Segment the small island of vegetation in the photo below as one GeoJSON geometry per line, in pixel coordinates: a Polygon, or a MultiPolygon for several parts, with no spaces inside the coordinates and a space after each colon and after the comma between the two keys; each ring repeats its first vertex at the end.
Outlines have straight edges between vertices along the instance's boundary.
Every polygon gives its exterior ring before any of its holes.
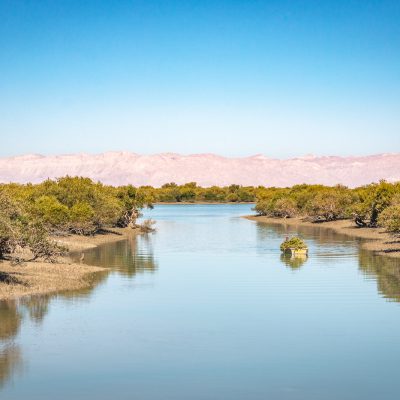
{"type": "Polygon", "coordinates": [[[286,238],[286,239],[280,246],[280,250],[284,253],[286,253],[294,256],[301,255],[307,255],[308,249],[307,245],[306,244],[301,238],[297,237],[293,237],[291,238],[286,238]]]}

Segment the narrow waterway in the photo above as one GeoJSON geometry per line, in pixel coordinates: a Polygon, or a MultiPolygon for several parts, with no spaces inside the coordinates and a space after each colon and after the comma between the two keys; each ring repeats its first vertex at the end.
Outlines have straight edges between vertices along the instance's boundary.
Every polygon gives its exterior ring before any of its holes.
{"type": "Polygon", "coordinates": [[[93,286],[88,290],[0,303],[0,399],[9,400],[89,400],[118,399],[163,400],[342,399],[394,399],[399,397],[398,361],[400,356],[400,264],[397,260],[375,256],[360,249],[358,241],[320,228],[301,228],[298,233],[307,241],[310,251],[308,259],[293,260],[281,257],[279,246],[286,234],[295,233],[294,229],[256,223],[239,217],[251,213],[251,205],[160,205],[144,214],[157,221],[157,232],[102,246],[86,253],[85,262],[106,267],[105,272],[93,277],[93,286]]]}

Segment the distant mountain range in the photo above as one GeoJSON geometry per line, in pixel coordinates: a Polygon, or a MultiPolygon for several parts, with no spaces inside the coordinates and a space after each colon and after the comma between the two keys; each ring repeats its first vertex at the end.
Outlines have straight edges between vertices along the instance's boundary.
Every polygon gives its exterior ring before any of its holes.
{"type": "Polygon", "coordinates": [[[400,181],[400,153],[382,154],[359,157],[342,157],[330,156],[326,157],[308,156],[283,160],[269,158],[263,155],[240,158],[229,158],[211,154],[202,154],[184,155],[169,153],[143,155],[127,152],[109,152],[95,155],[81,154],[46,156],[33,154],[4,158],[0,158],[0,182],[38,183],[48,178],[61,177],[67,175],[88,177],[106,184],[119,185],[127,184],[160,186],[165,183],[174,182],[178,183],[195,182],[202,186],[238,184],[245,185],[286,186],[303,183],[317,183],[331,185],[340,183],[352,187],[385,179],[389,181],[400,181]]]}

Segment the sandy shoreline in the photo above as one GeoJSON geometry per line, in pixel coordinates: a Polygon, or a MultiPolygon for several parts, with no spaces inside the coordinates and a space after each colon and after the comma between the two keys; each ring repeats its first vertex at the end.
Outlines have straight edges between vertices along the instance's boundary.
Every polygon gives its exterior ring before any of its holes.
{"type": "MultiPolygon", "coordinates": [[[[55,293],[55,292],[84,289],[91,285],[92,278],[94,273],[104,272],[104,268],[71,262],[70,256],[60,258],[58,263],[34,262],[29,262],[14,266],[8,261],[0,261],[0,300],[13,299],[24,296],[55,293]]],[[[84,236],[73,235],[55,238],[56,242],[67,247],[70,253],[94,248],[102,244],[123,240],[130,235],[134,235],[138,233],[130,228],[124,229],[112,229],[106,233],[88,237],[84,236]]]]}
{"type": "Polygon", "coordinates": [[[271,224],[279,224],[277,225],[312,227],[314,228],[329,229],[341,234],[363,240],[361,245],[364,249],[372,251],[377,254],[391,257],[400,258],[400,239],[397,239],[380,228],[360,228],[356,226],[352,220],[343,220],[318,223],[314,223],[300,219],[302,218],[291,218],[285,219],[273,218],[251,215],[243,217],[249,220],[271,224]]]}

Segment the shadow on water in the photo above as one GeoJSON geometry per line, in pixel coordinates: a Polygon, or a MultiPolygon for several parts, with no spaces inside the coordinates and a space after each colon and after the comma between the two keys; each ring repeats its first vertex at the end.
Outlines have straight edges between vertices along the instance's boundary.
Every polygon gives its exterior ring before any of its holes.
{"type": "MultiPolygon", "coordinates": [[[[46,295],[23,297],[18,300],[0,301],[0,389],[15,375],[23,370],[24,364],[22,352],[16,341],[22,323],[25,317],[37,324],[41,324],[48,312],[52,300],[59,299],[70,301],[80,300],[89,298],[95,289],[105,281],[111,272],[116,271],[132,279],[137,273],[154,272],[158,269],[154,258],[151,243],[148,236],[144,235],[139,237],[133,236],[123,241],[107,244],[85,252],[85,263],[98,266],[105,267],[104,272],[91,274],[88,278],[90,285],[83,289],[72,291],[62,292],[46,295]]],[[[80,255],[75,254],[72,258],[76,260],[80,255]]]]}

